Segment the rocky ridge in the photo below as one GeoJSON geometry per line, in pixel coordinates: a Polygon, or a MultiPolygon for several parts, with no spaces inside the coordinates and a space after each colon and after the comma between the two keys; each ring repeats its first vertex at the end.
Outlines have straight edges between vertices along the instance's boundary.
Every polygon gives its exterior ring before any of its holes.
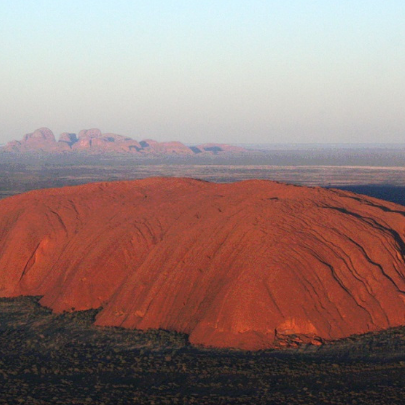
{"type": "Polygon", "coordinates": [[[0,270],[0,296],[9,297],[24,295],[42,296],[41,304],[57,312],[102,308],[95,324],[128,328],[172,330],[188,334],[192,344],[253,350],[309,343],[316,344],[357,334],[405,325],[405,209],[398,205],[344,191],[292,186],[268,181],[247,181],[230,184],[218,184],[188,179],[153,178],[138,181],[103,183],[30,192],[0,201],[0,270]]]}
{"type": "Polygon", "coordinates": [[[95,154],[123,154],[121,153],[140,155],[184,155],[207,154],[230,153],[240,153],[246,150],[240,147],[223,144],[206,144],[188,147],[180,142],[159,142],[149,139],[138,142],[132,138],[110,133],[103,134],[100,130],[95,128],[86,130],[81,130],[78,135],[71,133],[62,133],[57,141],[52,131],[47,128],[40,128],[32,133],[26,134],[21,141],[11,141],[0,149],[3,151],[13,153],[38,153],[61,154],[76,152],[95,154]]]}

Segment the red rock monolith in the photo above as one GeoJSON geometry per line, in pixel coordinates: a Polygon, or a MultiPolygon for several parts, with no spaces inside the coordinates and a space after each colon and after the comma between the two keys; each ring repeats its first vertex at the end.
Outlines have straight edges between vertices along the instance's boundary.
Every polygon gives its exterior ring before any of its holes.
{"type": "Polygon", "coordinates": [[[254,350],[274,347],[279,342],[292,338],[297,342],[320,342],[405,324],[405,207],[344,191],[300,187],[259,180],[225,184],[218,184],[180,178],[152,178],[138,181],[104,183],[29,192],[0,201],[0,296],[42,295],[42,304],[58,312],[103,307],[97,318],[96,324],[140,329],[159,328],[188,333],[193,344],[254,350]]]}

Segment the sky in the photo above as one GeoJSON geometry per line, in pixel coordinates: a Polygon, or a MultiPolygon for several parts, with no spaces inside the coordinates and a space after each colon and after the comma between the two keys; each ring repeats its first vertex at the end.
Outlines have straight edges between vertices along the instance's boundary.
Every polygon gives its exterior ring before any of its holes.
{"type": "Polygon", "coordinates": [[[187,143],[216,142],[241,143],[372,143],[405,143],[405,1],[401,0],[183,0],[96,0],[0,0],[0,144],[16,139],[45,125],[57,135],[94,127],[138,139],[151,138],[160,141],[178,140],[187,143]]]}

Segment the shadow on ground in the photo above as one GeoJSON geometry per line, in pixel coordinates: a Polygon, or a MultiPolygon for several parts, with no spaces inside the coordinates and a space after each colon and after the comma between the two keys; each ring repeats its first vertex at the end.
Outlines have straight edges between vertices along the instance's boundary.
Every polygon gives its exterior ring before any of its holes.
{"type": "Polygon", "coordinates": [[[336,188],[353,192],[361,194],[400,204],[405,206],[405,187],[400,186],[386,185],[369,185],[354,185],[335,187],[336,188]]]}
{"type": "Polygon", "coordinates": [[[21,297],[13,299],[0,298],[0,404],[216,404],[402,404],[405,393],[405,327],[392,329],[384,332],[351,337],[322,347],[304,346],[295,350],[250,352],[196,348],[189,345],[186,335],[164,331],[149,331],[145,332],[115,328],[99,328],[92,325],[97,310],[57,315],[40,306],[37,298],[21,297]]]}

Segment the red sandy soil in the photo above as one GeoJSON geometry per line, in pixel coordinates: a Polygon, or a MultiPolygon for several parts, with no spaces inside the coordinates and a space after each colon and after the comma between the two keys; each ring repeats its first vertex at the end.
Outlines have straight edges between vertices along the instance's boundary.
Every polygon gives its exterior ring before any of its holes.
{"type": "Polygon", "coordinates": [[[405,324],[405,209],[401,206],[348,192],[296,186],[257,180],[228,184],[217,184],[190,179],[168,178],[152,178],[135,181],[90,184],[82,186],[34,191],[0,201],[0,296],[42,295],[41,303],[57,312],[103,307],[97,318],[96,324],[142,329],[159,328],[189,333],[191,343],[217,347],[229,347],[253,350],[273,347],[285,337],[298,334],[297,341],[315,343],[405,324]]]}

